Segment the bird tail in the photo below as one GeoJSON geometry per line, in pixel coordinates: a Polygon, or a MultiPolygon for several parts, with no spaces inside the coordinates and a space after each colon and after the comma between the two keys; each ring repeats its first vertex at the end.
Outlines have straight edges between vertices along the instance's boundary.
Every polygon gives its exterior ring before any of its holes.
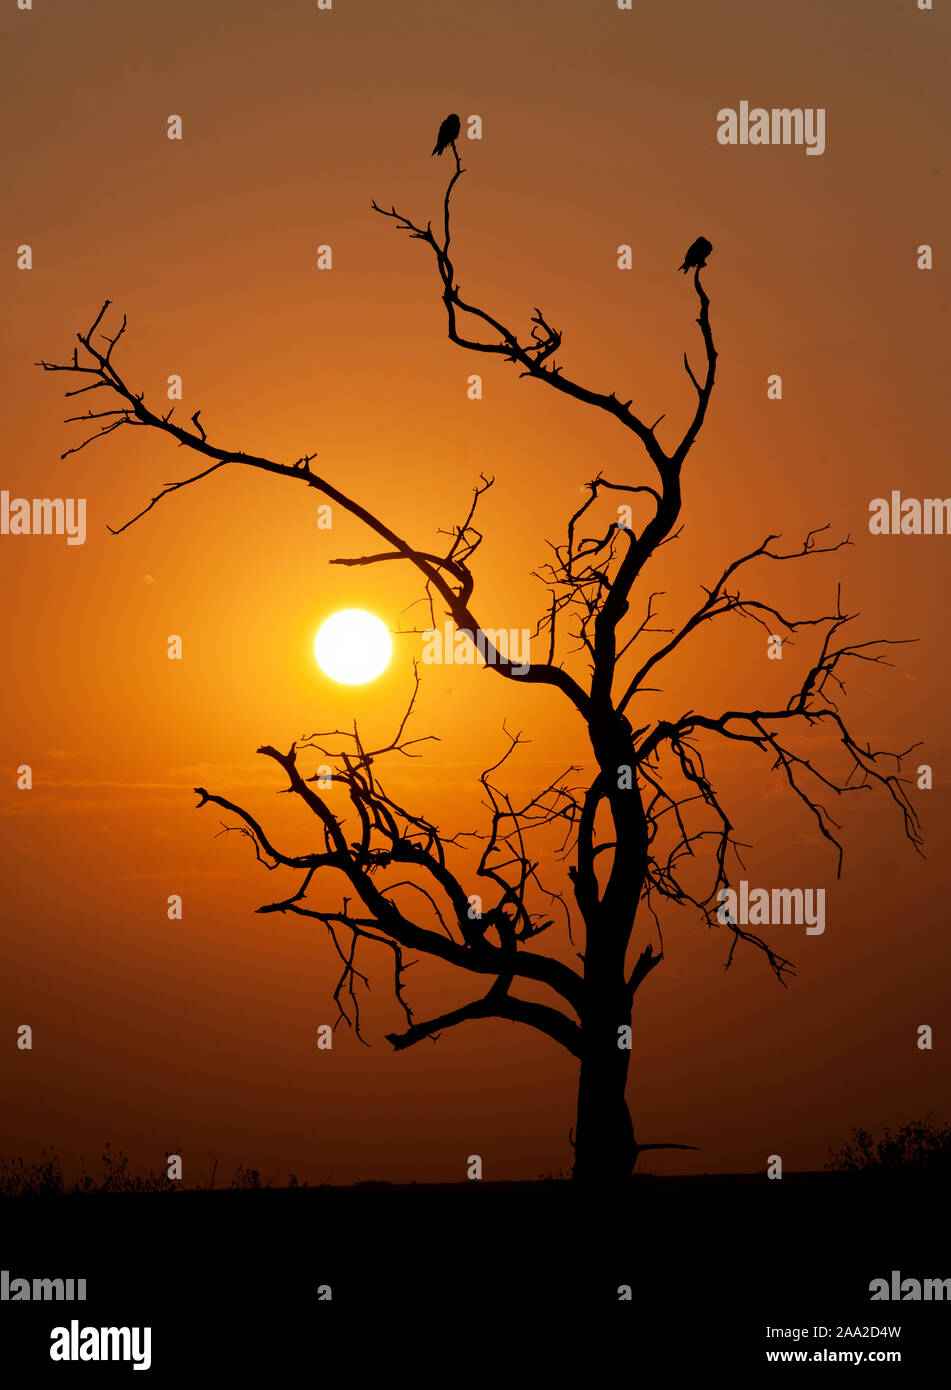
{"type": "Polygon", "coordinates": [[[684,263],[677,269],[686,274],[688,269],[685,259],[684,263]]]}
{"type": "Polygon", "coordinates": [[[441,149],[438,141],[432,152],[433,156],[437,155],[441,155],[441,149]]]}

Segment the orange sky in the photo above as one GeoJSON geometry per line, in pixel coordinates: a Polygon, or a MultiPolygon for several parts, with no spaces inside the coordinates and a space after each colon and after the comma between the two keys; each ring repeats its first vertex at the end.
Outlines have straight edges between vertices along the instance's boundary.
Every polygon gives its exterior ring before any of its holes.
{"type": "MultiPolygon", "coordinates": [[[[524,329],[536,304],[565,335],[559,362],[582,383],[630,397],[670,447],[694,405],[680,356],[699,357],[695,296],[675,267],[700,232],[715,244],[706,279],[720,360],[714,400],[685,474],[684,537],[652,562],[649,588],[666,590],[668,625],[691,610],[702,583],[773,530],[791,540],[825,522],[856,546],[826,562],[760,571],[752,590],[797,609],[827,609],[839,580],[859,638],[917,636],[888,669],[856,668],[848,689],[851,725],[875,747],[921,742],[936,787],[916,795],[930,858],[917,861],[889,804],[872,794],[844,805],[846,874],[760,760],[710,750],[754,883],[826,887],[827,933],[779,940],[800,970],[785,992],[752,952],[722,973],[728,942],[681,912],[665,920],[666,961],[638,996],[630,1093],[638,1138],[698,1144],[698,1154],[651,1156],[654,1171],[751,1170],[779,1152],[788,1168],[819,1166],[852,1125],[895,1125],[940,1105],[948,1084],[944,918],[949,620],[940,602],[951,568],[951,538],[868,536],[868,502],[877,495],[942,496],[948,491],[940,408],[948,305],[941,232],[950,208],[939,161],[948,17],[904,3],[685,3],[663,6],[487,0],[480,4],[283,4],[37,0],[33,12],[5,11],[4,127],[14,134],[3,189],[5,445],[0,486],[15,495],[87,498],[87,542],[0,536],[6,671],[0,804],[4,895],[0,1153],[97,1155],[108,1138],[145,1169],[177,1150],[195,1179],[219,1158],[314,1181],[461,1179],[467,1154],[482,1153],[488,1179],[568,1170],[576,1064],[545,1038],[502,1022],[473,1024],[396,1055],[382,1036],[399,1023],[383,961],[363,1015],[370,1050],[339,1028],[332,1054],[316,1052],[315,1025],[334,1019],[335,965],[325,939],[299,920],[252,914],[278,894],[241,837],[215,838],[216,815],[193,810],[196,783],[250,806],[302,851],[313,831],[276,792],[283,779],[253,750],[358,719],[370,740],[391,734],[410,690],[418,639],[400,638],[387,676],[362,690],[334,686],[315,669],[310,644],[321,619],[339,607],[366,606],[396,628],[420,590],[406,568],[329,569],[326,560],[369,548],[356,521],[316,529],[316,501],[278,479],[227,469],[167,502],[119,538],[108,534],[190,464],[169,442],[126,431],[60,463],[80,436],[40,358],[62,360],[107,297],[130,319],[120,361],[128,382],[159,406],[173,372],[214,442],[288,460],[316,450],[322,473],[424,547],[462,515],[480,470],[497,478],[482,508],[476,604],[485,626],[532,627],[544,593],[531,577],[593,473],[652,482],[632,438],[611,421],[447,343],[436,277],[425,251],[370,211],[370,197],[424,219],[438,215],[447,164],[428,155],[444,113],[481,114],[485,138],[466,144],[456,207],[456,267],[465,292],[524,329]],[[827,150],[719,147],[715,112],[741,102],[825,107],[827,150]],[[937,242],[935,270],[916,270],[915,248],[937,242]],[[935,1027],[934,1051],[915,1048],[918,1024],[935,1027]],[[184,895],[183,921],[165,919],[168,894],[184,895]],[[318,244],[333,245],[334,270],[315,270],[318,244]],[[15,1049],[18,1024],[34,1027],[33,1052],[15,1049]],[[184,661],[166,660],[168,634],[183,635],[184,661]],[[483,373],[484,400],[467,401],[466,378],[483,373]],[[34,790],[14,789],[19,764],[33,765],[34,790]],[[771,372],[783,374],[783,402],[765,399],[771,372]],[[616,269],[618,244],[634,246],[634,270],[616,269]],[[166,139],[168,115],[183,116],[183,141],[166,139]],[[15,268],[20,244],[33,246],[33,270],[15,268]]],[[[385,785],[452,831],[479,825],[478,772],[501,753],[503,718],[533,740],[509,766],[508,786],[526,791],[587,756],[582,729],[552,692],[517,688],[473,667],[427,667],[415,731],[439,735],[416,764],[396,764],[385,785]]],[[[653,714],[785,696],[811,653],[806,635],[782,663],[766,662],[760,629],[742,624],[700,637],[670,670],[653,714]]],[[[466,980],[419,966],[419,1012],[472,998],[466,980]]]]}

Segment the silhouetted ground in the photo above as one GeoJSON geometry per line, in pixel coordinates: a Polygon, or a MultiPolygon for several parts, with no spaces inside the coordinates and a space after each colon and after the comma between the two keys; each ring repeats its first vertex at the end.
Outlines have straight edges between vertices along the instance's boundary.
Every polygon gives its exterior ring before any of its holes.
{"type": "MultiPolygon", "coordinates": [[[[0,1303],[0,1336],[5,1355],[18,1359],[25,1385],[132,1374],[129,1365],[51,1365],[49,1331],[57,1324],[152,1326],[154,1383],[175,1385],[194,1369],[271,1363],[275,1385],[317,1383],[332,1354],[352,1357],[353,1371],[402,1367],[420,1384],[455,1384],[451,1358],[444,1378],[417,1376],[433,1337],[451,1334],[460,1366],[491,1365],[515,1327],[523,1378],[573,1351],[590,1357],[621,1347],[632,1381],[660,1356],[674,1385],[680,1369],[758,1367],[757,1383],[773,1374],[765,1349],[902,1350],[903,1366],[868,1367],[886,1383],[902,1384],[902,1372],[935,1373],[941,1341],[947,1346],[951,1303],[869,1302],[869,1282],[876,1277],[951,1277],[947,1181],[936,1176],[814,1173],[767,1180],[764,1176],[638,1177],[614,1200],[592,1198],[563,1182],[391,1186],[5,1198],[0,1201],[0,1267],[24,1277],[86,1277],[86,1303],[0,1303]],[[899,1339],[765,1339],[766,1326],[786,1328],[900,1326],[899,1339]],[[332,1300],[320,1301],[321,1285],[330,1285],[332,1300]],[[624,1284],[633,1290],[630,1302],[618,1298],[624,1284]]],[[[594,1387],[615,1378],[603,1364],[594,1387]]]]}

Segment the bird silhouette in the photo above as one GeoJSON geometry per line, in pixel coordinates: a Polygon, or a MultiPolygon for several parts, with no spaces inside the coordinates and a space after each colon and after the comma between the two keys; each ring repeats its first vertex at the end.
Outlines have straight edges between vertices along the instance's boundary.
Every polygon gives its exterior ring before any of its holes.
{"type": "Polygon", "coordinates": [[[436,144],[431,154],[441,156],[444,150],[454,143],[460,133],[461,128],[460,117],[456,114],[451,114],[444,119],[439,128],[436,144]]]}
{"type": "Polygon", "coordinates": [[[679,269],[686,274],[689,269],[695,268],[699,269],[706,265],[706,259],[712,251],[712,245],[706,238],[701,236],[694,241],[687,251],[683,262],[679,269]]]}

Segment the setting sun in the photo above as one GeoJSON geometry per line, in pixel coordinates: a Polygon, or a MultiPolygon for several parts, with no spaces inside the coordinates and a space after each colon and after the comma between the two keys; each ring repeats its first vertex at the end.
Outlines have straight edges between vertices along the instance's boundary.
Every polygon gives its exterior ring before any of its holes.
{"type": "Polygon", "coordinates": [[[367,683],[380,675],[388,665],[392,654],[392,639],[383,622],[373,614],[359,609],[347,609],[339,612],[326,619],[317,632],[314,642],[314,654],[319,667],[328,677],[343,684],[356,685],[367,683]]]}

